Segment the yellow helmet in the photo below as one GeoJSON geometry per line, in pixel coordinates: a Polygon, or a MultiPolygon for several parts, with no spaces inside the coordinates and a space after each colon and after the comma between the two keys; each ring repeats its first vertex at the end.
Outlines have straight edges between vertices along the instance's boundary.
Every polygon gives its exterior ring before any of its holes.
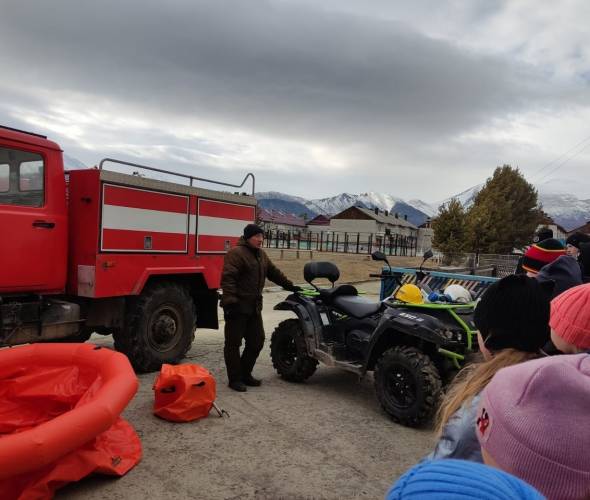
{"type": "Polygon", "coordinates": [[[403,284],[397,291],[394,296],[395,299],[399,301],[408,303],[419,304],[423,303],[424,301],[422,294],[420,290],[416,285],[412,284],[403,284]]]}

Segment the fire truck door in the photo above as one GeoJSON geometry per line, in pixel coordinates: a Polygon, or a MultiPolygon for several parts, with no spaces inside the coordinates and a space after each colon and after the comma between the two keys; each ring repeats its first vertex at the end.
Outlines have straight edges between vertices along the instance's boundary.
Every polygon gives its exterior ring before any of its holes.
{"type": "Polygon", "coordinates": [[[31,292],[54,291],[62,287],[65,280],[66,241],[67,233],[65,213],[57,213],[57,208],[64,205],[63,201],[57,204],[48,199],[47,178],[47,166],[43,156],[39,153],[0,146],[0,292],[31,292]]]}

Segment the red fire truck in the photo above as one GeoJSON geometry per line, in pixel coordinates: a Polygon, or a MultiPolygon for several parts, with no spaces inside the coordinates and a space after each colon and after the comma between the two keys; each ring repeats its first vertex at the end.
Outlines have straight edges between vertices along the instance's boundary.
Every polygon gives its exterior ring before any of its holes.
{"type": "Polygon", "coordinates": [[[217,303],[224,254],[237,240],[245,225],[255,220],[254,175],[248,174],[239,186],[109,159],[103,160],[97,168],[64,172],[62,152],[57,144],[43,136],[0,126],[0,347],[32,342],[66,340],[84,341],[94,332],[113,335],[116,349],[125,353],[138,371],[157,370],[161,364],[178,362],[191,347],[196,327],[218,328],[217,303]],[[194,186],[199,180],[238,190],[251,180],[252,194],[210,190],[194,186]],[[178,175],[184,179],[178,183],[149,178],[137,172],[167,178],[178,175]],[[137,170],[133,175],[116,172],[130,167],[137,170]]]}

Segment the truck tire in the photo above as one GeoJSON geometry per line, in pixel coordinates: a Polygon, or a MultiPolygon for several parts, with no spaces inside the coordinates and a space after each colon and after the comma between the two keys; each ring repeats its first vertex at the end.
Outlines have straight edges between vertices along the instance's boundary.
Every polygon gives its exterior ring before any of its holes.
{"type": "Polygon", "coordinates": [[[196,323],[196,315],[194,301],[186,287],[173,282],[164,282],[149,287],[138,297],[131,298],[128,302],[125,320],[125,328],[114,332],[115,349],[126,354],[136,371],[142,372],[158,371],[163,363],[174,364],[179,362],[190,348],[194,338],[196,323]]]}
{"type": "Polygon", "coordinates": [[[307,354],[303,332],[297,319],[289,319],[280,323],[274,331],[271,337],[271,357],[273,366],[279,375],[284,379],[293,382],[302,382],[309,378],[316,370],[318,361],[307,354]]]}
{"type": "Polygon", "coordinates": [[[396,346],[385,351],[377,362],[374,374],[374,381],[377,397],[381,405],[394,421],[409,427],[415,427],[421,425],[430,419],[434,412],[440,396],[442,384],[438,370],[428,356],[416,348],[407,346],[396,346]]]}

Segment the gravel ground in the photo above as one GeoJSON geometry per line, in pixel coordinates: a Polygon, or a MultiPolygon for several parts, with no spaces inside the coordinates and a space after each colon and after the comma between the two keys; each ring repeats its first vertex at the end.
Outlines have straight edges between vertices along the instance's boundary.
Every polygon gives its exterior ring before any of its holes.
{"type": "MultiPolygon", "coordinates": [[[[432,431],[405,428],[390,421],[376,400],[371,375],[361,380],[352,374],[321,366],[305,384],[294,384],[281,380],[273,370],[269,354],[270,335],[277,324],[291,315],[287,312],[275,311],[271,308],[286,296],[285,292],[266,292],[264,315],[267,342],[253,373],[264,380],[261,388],[250,388],[247,393],[237,393],[227,388],[223,357],[223,330],[199,330],[187,361],[205,366],[214,374],[218,384],[218,404],[229,412],[230,418],[218,418],[214,412],[207,418],[192,423],[176,424],[160,420],[152,414],[153,397],[152,386],[156,374],[141,374],[139,391],[123,415],[136,429],[142,441],[144,454],[141,462],[122,479],[94,476],[59,490],[56,497],[64,499],[223,499],[297,499],[382,498],[393,481],[431,449],[432,431]]],[[[372,282],[358,286],[370,296],[377,296],[379,283],[372,282]]],[[[95,336],[90,341],[112,347],[111,338],[95,336]]]]}

